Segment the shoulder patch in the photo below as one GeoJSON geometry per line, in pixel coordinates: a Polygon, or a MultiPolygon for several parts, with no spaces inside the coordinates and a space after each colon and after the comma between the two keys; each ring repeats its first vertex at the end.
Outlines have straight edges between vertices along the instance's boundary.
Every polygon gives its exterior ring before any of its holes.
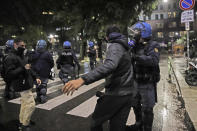
{"type": "Polygon", "coordinates": [[[155,53],[156,52],[159,52],[158,48],[154,48],[155,53]]]}

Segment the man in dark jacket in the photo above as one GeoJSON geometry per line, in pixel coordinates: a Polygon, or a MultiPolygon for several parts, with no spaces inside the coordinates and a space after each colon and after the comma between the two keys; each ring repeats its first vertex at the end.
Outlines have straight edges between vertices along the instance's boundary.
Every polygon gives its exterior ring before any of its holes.
{"type": "Polygon", "coordinates": [[[105,91],[104,95],[99,98],[96,106],[92,116],[91,131],[102,131],[102,124],[109,119],[110,123],[110,131],[124,131],[127,119],[130,111],[131,101],[136,92],[133,88],[133,69],[130,56],[129,47],[127,43],[127,38],[121,34],[119,28],[112,26],[108,28],[106,33],[109,44],[107,51],[106,60],[105,58],[104,64],[100,65],[93,70],[79,78],[80,79],[70,81],[63,87],[62,91],[68,95],[76,90],[84,84],[90,84],[94,82],[103,78],[108,77],[106,80],[105,91]]]}
{"type": "Polygon", "coordinates": [[[59,76],[61,80],[62,80],[64,84],[68,82],[69,80],[69,76],[71,76],[71,79],[75,79],[76,78],[75,73],[75,64],[77,64],[78,68],[78,72],[80,69],[80,65],[78,61],[74,51],[73,51],[71,47],[71,43],[69,41],[65,41],[63,44],[63,48],[64,48],[63,50],[60,54],[56,62],[57,64],[57,69],[60,69],[59,76]]]}
{"type": "Polygon", "coordinates": [[[90,63],[90,67],[92,71],[95,67],[96,65],[96,49],[94,48],[94,44],[91,40],[88,45],[89,45],[88,54],[89,59],[90,63]]]}
{"type": "Polygon", "coordinates": [[[52,55],[46,50],[47,45],[45,40],[39,40],[37,43],[36,50],[34,54],[32,54],[32,66],[33,70],[37,73],[42,82],[40,85],[36,85],[37,98],[36,99],[38,102],[43,103],[47,102],[47,98],[46,93],[47,95],[47,85],[51,70],[54,66],[54,63],[52,55]]]}
{"type": "Polygon", "coordinates": [[[25,45],[22,39],[17,39],[14,44],[14,48],[12,52],[6,57],[5,62],[6,67],[5,69],[7,80],[10,84],[10,87],[21,94],[21,106],[19,118],[21,124],[20,129],[20,130],[25,131],[29,130],[30,120],[33,113],[35,109],[35,103],[34,98],[32,92],[33,84],[33,82],[35,79],[38,84],[42,83],[41,82],[36,75],[31,69],[31,65],[27,63],[29,62],[28,61],[24,55],[25,45]]]}

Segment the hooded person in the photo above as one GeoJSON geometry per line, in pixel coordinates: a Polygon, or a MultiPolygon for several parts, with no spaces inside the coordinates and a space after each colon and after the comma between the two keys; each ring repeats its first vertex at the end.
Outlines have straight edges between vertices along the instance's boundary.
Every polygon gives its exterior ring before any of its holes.
{"type": "Polygon", "coordinates": [[[86,74],[85,74],[80,78],[76,80],[69,81],[62,89],[63,93],[67,93],[67,95],[72,94],[75,90],[79,90],[82,85],[87,85],[104,78],[107,78],[105,84],[105,91],[100,97],[97,102],[95,109],[92,115],[91,124],[91,131],[102,131],[103,129],[102,127],[103,123],[109,120],[110,127],[110,131],[124,131],[126,126],[126,122],[129,114],[132,101],[133,97],[136,94],[133,85],[133,69],[130,56],[129,46],[126,37],[120,33],[120,29],[114,25],[107,28],[106,35],[108,43],[108,46],[104,63],[98,66],[86,74]]]}

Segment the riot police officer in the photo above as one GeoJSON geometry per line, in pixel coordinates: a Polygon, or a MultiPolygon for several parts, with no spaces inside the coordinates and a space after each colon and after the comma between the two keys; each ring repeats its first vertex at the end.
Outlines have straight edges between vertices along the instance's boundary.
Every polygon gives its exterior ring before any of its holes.
{"type": "Polygon", "coordinates": [[[61,80],[62,80],[64,84],[68,82],[69,81],[69,77],[70,75],[71,79],[75,79],[76,75],[75,77],[75,64],[77,64],[78,68],[78,72],[80,69],[80,65],[78,61],[74,51],[73,51],[71,47],[71,43],[69,41],[65,41],[63,44],[63,48],[64,48],[62,52],[60,53],[58,58],[56,62],[57,64],[57,69],[60,69],[59,76],[61,80]]]}
{"type": "Polygon", "coordinates": [[[135,125],[130,125],[132,126],[127,127],[127,130],[131,130],[133,131],[134,128],[139,131],[151,131],[152,129],[152,125],[154,116],[153,111],[154,106],[157,100],[156,85],[157,83],[160,79],[159,58],[160,54],[159,52],[160,48],[159,44],[156,42],[151,40],[152,31],[151,28],[150,24],[149,24],[145,22],[138,22],[130,28],[128,28],[132,31],[133,35],[133,42],[135,43],[135,47],[133,47],[133,53],[134,75],[134,84],[137,88],[138,91],[136,99],[137,100],[137,104],[133,107],[136,118],[136,122],[135,125]]]}
{"type": "Polygon", "coordinates": [[[10,41],[9,39],[6,43],[5,53],[2,59],[2,63],[1,74],[2,77],[5,82],[6,85],[5,86],[4,97],[8,99],[12,99],[16,97],[16,94],[14,90],[10,88],[10,83],[7,82],[5,70],[4,67],[5,69],[4,64],[4,62],[9,53],[11,53],[13,51],[14,47],[14,41],[12,38],[10,41]]]}
{"type": "Polygon", "coordinates": [[[94,48],[94,44],[91,40],[88,45],[89,45],[88,54],[89,59],[90,63],[90,67],[92,71],[95,67],[96,65],[96,49],[94,48]]]}
{"type": "Polygon", "coordinates": [[[46,50],[47,44],[45,40],[38,40],[36,47],[36,49],[35,53],[33,53],[31,58],[32,60],[32,66],[33,70],[37,73],[42,82],[41,83],[40,85],[36,84],[36,90],[37,94],[36,101],[40,102],[41,103],[45,103],[47,100],[47,95],[46,97],[47,90],[47,86],[48,80],[50,76],[51,69],[54,67],[54,63],[52,55],[46,50]]]}

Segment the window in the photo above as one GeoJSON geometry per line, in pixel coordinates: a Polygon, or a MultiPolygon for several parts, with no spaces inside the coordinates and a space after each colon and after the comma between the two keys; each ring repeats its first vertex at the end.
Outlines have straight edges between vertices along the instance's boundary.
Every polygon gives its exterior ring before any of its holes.
{"type": "Polygon", "coordinates": [[[168,18],[176,18],[177,14],[176,12],[168,12],[168,18]]]}
{"type": "Polygon", "coordinates": [[[144,19],[145,22],[146,20],[146,16],[145,15],[143,19],[144,19]]]}
{"type": "Polygon", "coordinates": [[[176,12],[168,12],[168,18],[175,18],[177,14],[176,12]]]}
{"type": "Polygon", "coordinates": [[[156,14],[155,17],[156,20],[160,19],[158,18],[158,14],[156,14]]]}
{"type": "Polygon", "coordinates": [[[180,36],[182,37],[186,35],[188,33],[185,31],[180,31],[180,36]]]}
{"type": "Polygon", "coordinates": [[[149,14],[148,19],[151,20],[151,15],[150,16],[149,14]]]}
{"type": "Polygon", "coordinates": [[[180,23],[180,27],[185,27],[185,23],[180,23]]]}
{"type": "Polygon", "coordinates": [[[164,27],[164,23],[156,23],[156,27],[159,28],[163,28],[164,27]]]}
{"type": "Polygon", "coordinates": [[[172,18],[176,18],[176,12],[173,12],[172,16],[174,17],[172,18]]]}
{"type": "Polygon", "coordinates": [[[173,3],[173,8],[177,8],[177,4],[175,3],[173,3]]]}
{"type": "Polygon", "coordinates": [[[168,12],[168,18],[171,18],[172,17],[172,13],[170,12],[168,12]]]}
{"type": "Polygon", "coordinates": [[[158,10],[158,6],[156,6],[155,10],[158,10]]]}
{"type": "Polygon", "coordinates": [[[157,35],[158,38],[163,38],[164,36],[163,37],[163,32],[158,32],[157,35]]]}
{"type": "Polygon", "coordinates": [[[168,25],[169,28],[173,28],[177,26],[176,23],[177,22],[170,22],[168,25]]]}
{"type": "Polygon", "coordinates": [[[169,32],[169,37],[174,37],[174,34],[176,33],[172,32],[169,32]]]}
{"type": "Polygon", "coordinates": [[[164,19],[164,15],[162,14],[160,14],[160,19],[164,19]]]}
{"type": "Polygon", "coordinates": [[[160,5],[160,10],[163,10],[163,5],[160,5]]]}
{"type": "Polygon", "coordinates": [[[171,4],[168,4],[168,9],[171,9],[171,4]]]}

